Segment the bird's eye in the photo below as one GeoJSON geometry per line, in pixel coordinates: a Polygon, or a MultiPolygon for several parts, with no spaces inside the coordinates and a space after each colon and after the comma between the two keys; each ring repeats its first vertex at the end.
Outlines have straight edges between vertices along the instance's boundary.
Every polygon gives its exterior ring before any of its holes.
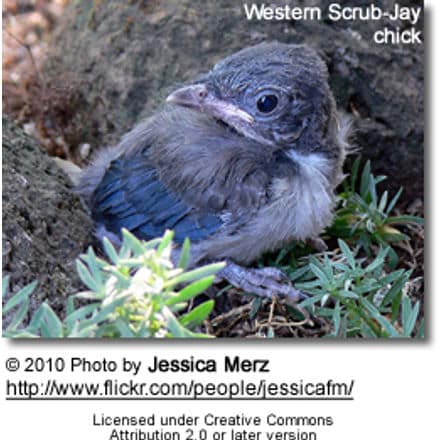
{"type": "Polygon", "coordinates": [[[276,95],[272,94],[268,94],[260,97],[257,102],[257,106],[258,110],[262,113],[269,113],[273,111],[276,107],[278,103],[278,99],[276,95]]]}

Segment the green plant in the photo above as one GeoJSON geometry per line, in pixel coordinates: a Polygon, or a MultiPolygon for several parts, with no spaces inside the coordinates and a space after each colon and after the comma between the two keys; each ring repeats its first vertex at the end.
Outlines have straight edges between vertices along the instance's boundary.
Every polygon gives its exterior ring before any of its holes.
{"type": "MultiPolygon", "coordinates": [[[[386,260],[391,247],[382,248],[371,262],[364,258],[357,257],[356,251],[352,251],[344,241],[338,239],[339,251],[332,253],[326,252],[319,259],[315,256],[308,257],[307,263],[292,273],[291,277],[297,288],[309,292],[310,296],[299,305],[309,310],[313,314],[328,319],[332,324],[332,332],[328,336],[339,337],[415,337],[417,320],[421,304],[417,301],[413,306],[410,299],[405,293],[405,286],[410,280],[411,272],[401,269],[386,273],[386,260]]],[[[423,323],[420,323],[420,331],[417,336],[423,336],[423,323]]]]}
{"type": "MultiPolygon", "coordinates": [[[[172,337],[207,337],[202,333],[195,332],[211,312],[214,305],[212,300],[203,302],[188,312],[182,313],[188,308],[188,303],[212,284],[216,272],[223,267],[223,263],[213,264],[186,272],[189,259],[190,247],[189,241],[184,242],[177,267],[172,264],[171,257],[173,232],[169,231],[161,238],[146,242],[141,242],[127,231],[122,230],[123,240],[118,252],[108,240],[104,240],[104,249],[110,262],[97,257],[91,248],[77,260],[77,269],[80,277],[89,290],[70,296],[67,301],[66,314],[65,319],[60,319],[47,303],[43,303],[33,316],[27,326],[22,327],[29,308],[29,296],[37,286],[35,282],[25,287],[7,301],[3,309],[3,315],[18,306],[13,320],[4,332],[4,336],[11,337],[172,337]],[[75,307],[76,300],[87,300],[86,304],[75,307]],[[180,290],[176,289],[184,283],[190,283],[180,290]]],[[[3,297],[7,292],[8,278],[3,280],[3,297]]]]}
{"type": "Polygon", "coordinates": [[[401,196],[402,188],[389,200],[389,194],[386,190],[379,196],[378,184],[385,180],[386,176],[375,176],[371,171],[370,161],[366,162],[360,174],[360,156],[354,162],[350,176],[346,178],[342,184],[342,191],[338,194],[339,202],[333,224],[326,231],[326,235],[343,239],[355,245],[360,245],[367,255],[374,255],[373,245],[390,246],[389,253],[389,263],[393,268],[397,265],[398,257],[392,246],[395,242],[410,239],[407,235],[400,231],[397,227],[410,223],[423,224],[423,218],[407,215],[393,216],[392,212],[401,196]]]}

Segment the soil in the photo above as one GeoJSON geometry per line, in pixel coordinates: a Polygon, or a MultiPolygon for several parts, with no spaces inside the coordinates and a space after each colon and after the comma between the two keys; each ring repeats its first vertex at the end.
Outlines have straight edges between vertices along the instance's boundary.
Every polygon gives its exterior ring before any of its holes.
{"type": "MultiPolygon", "coordinates": [[[[2,208],[2,258],[3,276],[10,275],[10,291],[15,292],[30,282],[37,280],[38,285],[30,305],[31,315],[45,299],[59,312],[63,311],[67,295],[81,290],[82,285],[76,273],[75,259],[92,241],[92,223],[66,177],[50,157],[39,147],[37,143],[7,118],[2,118],[3,140],[2,183],[3,187],[2,208]]],[[[9,321],[7,316],[3,321],[4,327],[9,321]]]]}

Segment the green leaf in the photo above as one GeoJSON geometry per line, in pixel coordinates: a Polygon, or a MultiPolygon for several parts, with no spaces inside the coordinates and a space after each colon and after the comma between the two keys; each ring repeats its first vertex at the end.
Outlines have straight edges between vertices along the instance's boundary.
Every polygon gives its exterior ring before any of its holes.
{"type": "Polygon", "coordinates": [[[8,326],[7,329],[8,331],[12,331],[16,330],[19,325],[22,324],[27,315],[29,307],[29,300],[27,297],[26,299],[22,301],[20,306],[18,310],[16,311],[12,320],[8,326]]]}
{"type": "Polygon", "coordinates": [[[361,325],[361,331],[360,331],[363,336],[367,338],[374,339],[372,338],[377,339],[378,337],[378,335],[372,330],[370,326],[369,326],[364,322],[362,322],[361,325]]]}
{"type": "Polygon", "coordinates": [[[164,235],[157,249],[158,256],[159,255],[161,255],[166,248],[170,245],[172,241],[174,236],[174,232],[170,230],[167,230],[164,235]]]}
{"type": "Polygon", "coordinates": [[[290,250],[289,247],[284,247],[286,248],[282,248],[278,253],[278,254],[275,259],[274,265],[276,266],[280,265],[281,261],[283,260],[290,250]]]}
{"type": "Polygon", "coordinates": [[[211,285],[215,278],[215,275],[209,276],[196,281],[190,284],[180,291],[176,296],[172,297],[165,302],[166,306],[171,306],[175,304],[188,301],[206,290],[211,285]]]}
{"type": "MultiPolygon", "coordinates": [[[[331,280],[327,278],[326,274],[325,273],[322,269],[322,268],[315,264],[311,263],[310,265],[310,269],[319,280],[321,284],[322,287],[325,288],[329,287],[331,280]]],[[[303,285],[308,283],[301,283],[303,285]]]]}
{"type": "Polygon", "coordinates": [[[249,313],[249,315],[250,319],[254,319],[256,315],[261,307],[263,302],[263,299],[260,297],[254,297],[251,303],[251,309],[249,313]]]}
{"type": "Polygon", "coordinates": [[[394,269],[397,267],[399,260],[398,254],[397,253],[391,246],[388,253],[389,265],[390,269],[394,269]]]}
{"type": "Polygon", "coordinates": [[[65,319],[64,322],[67,326],[73,326],[76,321],[82,321],[86,319],[88,315],[90,315],[94,312],[98,310],[99,306],[99,303],[92,303],[94,304],[89,304],[82,307],[68,314],[65,319]]]}
{"type": "MultiPolygon", "coordinates": [[[[303,310],[297,307],[293,307],[287,304],[285,306],[289,314],[295,322],[296,321],[302,321],[308,318],[307,317],[307,316],[303,310]]],[[[252,319],[253,317],[249,315],[252,319]]]]}
{"type": "Polygon", "coordinates": [[[5,305],[2,310],[2,314],[4,315],[9,311],[19,304],[23,301],[25,301],[32,294],[34,290],[37,285],[37,281],[36,280],[22,288],[20,291],[15,294],[9,299],[5,305]]]}
{"type": "Polygon", "coordinates": [[[374,180],[376,184],[376,185],[387,179],[387,176],[382,175],[380,176],[375,177],[372,175],[374,180]]]}
{"type": "Polygon", "coordinates": [[[380,212],[384,212],[386,208],[386,206],[388,199],[388,191],[384,191],[384,192],[381,197],[379,202],[378,209],[380,212]]]}
{"type": "Polygon", "coordinates": [[[63,337],[63,325],[61,321],[50,306],[46,302],[41,305],[44,310],[43,321],[41,328],[42,334],[44,337],[59,338],[63,337]]]}
{"type": "Polygon", "coordinates": [[[345,289],[344,290],[340,290],[338,293],[338,297],[345,298],[354,299],[358,299],[359,297],[360,296],[356,293],[345,289]]]}
{"type": "Polygon", "coordinates": [[[404,224],[411,223],[423,225],[424,223],[424,219],[420,217],[409,215],[402,215],[398,216],[395,216],[389,217],[385,220],[385,224],[404,224]]]}
{"type": "Polygon", "coordinates": [[[388,334],[389,336],[394,337],[398,337],[400,336],[398,332],[394,327],[379,311],[373,304],[369,302],[366,298],[360,297],[359,300],[363,306],[371,315],[382,327],[388,334]]]}
{"type": "Polygon", "coordinates": [[[391,201],[386,210],[385,213],[387,216],[392,211],[401,195],[403,190],[402,186],[397,192],[391,201]]]}
{"type": "Polygon", "coordinates": [[[300,303],[300,307],[305,308],[313,305],[321,301],[324,295],[326,295],[326,293],[320,293],[315,295],[314,295],[304,300],[300,303]]]}
{"type": "Polygon", "coordinates": [[[105,270],[115,276],[123,288],[127,288],[130,284],[131,280],[131,278],[129,274],[126,275],[123,273],[117,268],[113,266],[106,266],[105,270]]]}
{"type": "Polygon", "coordinates": [[[386,306],[390,304],[402,291],[404,285],[409,278],[409,274],[401,269],[388,275],[381,280],[383,284],[385,280],[389,283],[393,282],[392,285],[384,297],[382,301],[382,306],[386,306]],[[393,278],[398,275],[399,273],[400,276],[392,282],[393,278]]]}
{"type": "Polygon", "coordinates": [[[127,323],[123,319],[119,318],[115,320],[114,324],[117,329],[119,333],[119,337],[126,338],[132,338],[136,336],[131,329],[127,323]]]}
{"type": "Polygon", "coordinates": [[[113,245],[107,237],[103,237],[105,238],[102,241],[103,247],[105,251],[105,252],[113,264],[117,264],[119,258],[117,253],[113,245]]]}
{"type": "Polygon", "coordinates": [[[162,313],[166,321],[166,325],[170,332],[173,337],[186,338],[193,337],[193,334],[182,325],[173,314],[170,309],[164,306],[162,313]]]}
{"type": "Polygon", "coordinates": [[[148,251],[149,250],[154,249],[158,246],[159,246],[162,240],[160,237],[155,239],[150,240],[147,242],[143,242],[144,250],[144,251],[148,251]]]}
{"type": "Polygon", "coordinates": [[[98,285],[102,285],[103,281],[101,271],[101,269],[96,256],[94,252],[92,247],[90,246],[88,249],[87,254],[88,258],[87,262],[91,273],[94,279],[98,285]]]}
{"type": "Polygon", "coordinates": [[[75,295],[69,295],[66,302],[66,315],[68,315],[74,312],[75,310],[75,295]]]}
{"type": "Polygon", "coordinates": [[[123,238],[123,242],[127,244],[128,248],[137,256],[142,255],[145,251],[145,247],[144,243],[139,240],[131,233],[126,229],[122,227],[121,231],[123,238]]]}
{"type": "Polygon", "coordinates": [[[404,269],[400,269],[395,271],[394,271],[386,275],[380,279],[382,285],[386,286],[384,285],[390,284],[394,282],[400,278],[405,275],[406,277],[407,273],[404,269]]]}
{"type": "Polygon", "coordinates": [[[42,304],[33,315],[28,326],[26,330],[37,333],[40,329],[43,322],[44,317],[45,313],[45,309],[42,304]]]}
{"type": "Polygon", "coordinates": [[[295,287],[303,291],[308,291],[312,290],[317,287],[321,287],[322,285],[322,281],[321,283],[320,279],[314,279],[316,280],[303,282],[297,283],[299,282],[295,283],[295,287]]]}
{"type": "MultiPolygon", "coordinates": [[[[409,236],[401,232],[396,229],[387,226],[383,228],[382,228],[380,232],[380,238],[386,242],[391,243],[409,240],[410,238],[409,236]]],[[[378,240],[379,242],[382,240],[378,240]]]]}
{"type": "Polygon", "coordinates": [[[6,293],[8,290],[9,283],[10,277],[8,274],[7,276],[3,277],[2,282],[2,299],[6,294],[6,293]]]}
{"type": "Polygon", "coordinates": [[[341,308],[340,301],[336,301],[336,304],[334,308],[333,313],[332,319],[334,328],[333,333],[334,336],[338,336],[339,330],[340,330],[341,320],[341,308]]]}
{"type": "Polygon", "coordinates": [[[307,265],[304,266],[294,271],[289,273],[289,277],[292,282],[294,282],[298,280],[304,276],[304,275],[310,271],[309,266],[307,265]]]}
{"type": "Polygon", "coordinates": [[[201,324],[208,316],[211,312],[215,304],[213,300],[209,300],[199,305],[189,312],[179,318],[179,322],[184,326],[188,326],[192,328],[196,327],[196,326],[201,324]]]}
{"type": "Polygon", "coordinates": [[[327,279],[331,280],[334,279],[334,275],[332,265],[329,258],[327,254],[325,254],[324,257],[324,261],[322,267],[326,275],[327,279]]]}
{"type": "Polygon", "coordinates": [[[126,297],[118,297],[111,302],[100,308],[100,310],[88,321],[92,324],[97,324],[110,318],[113,313],[115,313],[116,308],[122,306],[122,304],[126,301],[126,297]]]}
{"type": "Polygon", "coordinates": [[[342,240],[338,238],[338,245],[346,259],[352,269],[356,269],[356,262],[353,254],[346,243],[342,240]]]}
{"type": "Polygon", "coordinates": [[[360,186],[360,193],[361,197],[365,200],[367,196],[369,188],[370,179],[371,171],[371,164],[369,160],[368,160],[365,165],[362,172],[360,186]]]}
{"type": "Polygon", "coordinates": [[[186,270],[188,266],[190,258],[190,240],[186,237],[182,246],[179,260],[178,267],[183,268],[181,269],[186,270]]]}
{"type": "Polygon", "coordinates": [[[100,285],[93,277],[88,269],[84,263],[82,263],[78,258],[76,261],[77,274],[78,273],[81,279],[86,286],[93,291],[98,291],[100,287],[100,285]]]}
{"type": "Polygon", "coordinates": [[[377,196],[376,183],[380,182],[378,177],[376,181],[374,178],[374,176],[370,175],[369,178],[369,192],[371,196],[371,201],[372,207],[377,208],[377,196]]]}
{"type": "Polygon", "coordinates": [[[405,296],[402,301],[402,317],[403,333],[405,337],[410,337],[413,332],[415,326],[419,312],[420,307],[420,303],[418,300],[412,309],[411,305],[411,301],[409,297],[405,296]]]}
{"type": "Polygon", "coordinates": [[[385,259],[386,257],[390,249],[391,248],[381,248],[376,258],[364,269],[367,273],[375,270],[385,263],[385,259]]]}
{"type": "Polygon", "coordinates": [[[181,283],[185,283],[212,275],[216,274],[220,270],[225,267],[225,263],[217,263],[213,264],[210,264],[194,270],[187,272],[181,274],[172,279],[165,282],[164,287],[170,289],[181,283]]]}
{"type": "Polygon", "coordinates": [[[81,291],[73,295],[76,299],[91,301],[89,300],[96,301],[103,301],[106,296],[106,292],[104,291],[99,292],[87,291],[81,291]]]}

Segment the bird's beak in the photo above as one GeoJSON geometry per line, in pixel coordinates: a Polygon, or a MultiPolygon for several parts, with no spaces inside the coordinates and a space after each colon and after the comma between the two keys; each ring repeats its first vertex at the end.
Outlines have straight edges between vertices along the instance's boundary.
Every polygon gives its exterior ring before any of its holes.
{"type": "Polygon", "coordinates": [[[214,117],[222,120],[227,123],[238,122],[253,123],[254,119],[251,115],[233,104],[215,97],[212,93],[209,92],[204,84],[196,84],[183,87],[173,92],[166,98],[166,102],[198,110],[208,114],[214,117]]]}

